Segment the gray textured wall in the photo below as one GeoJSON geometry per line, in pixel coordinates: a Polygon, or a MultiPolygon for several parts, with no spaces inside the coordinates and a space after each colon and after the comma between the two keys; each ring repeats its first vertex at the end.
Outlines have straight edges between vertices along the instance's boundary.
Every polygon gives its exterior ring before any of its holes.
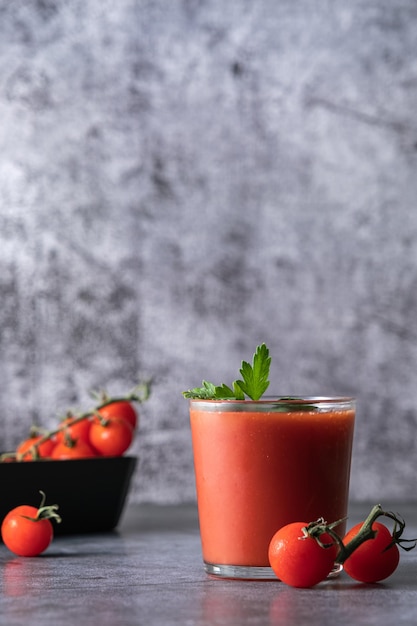
{"type": "Polygon", "coordinates": [[[359,398],[351,496],[376,501],[417,495],[417,210],[417,2],[413,0],[199,0],[0,0],[0,448],[15,446],[32,422],[50,425],[65,409],[90,406],[88,391],[101,386],[120,393],[148,375],[156,377],[152,399],[143,407],[141,433],[133,450],[142,457],[132,496],[136,501],[173,502],[193,499],[194,491],[187,405],[180,392],[206,378],[231,383],[243,358],[250,358],[257,343],[268,342],[273,358],[273,391],[280,394],[353,394],[359,398]]]}

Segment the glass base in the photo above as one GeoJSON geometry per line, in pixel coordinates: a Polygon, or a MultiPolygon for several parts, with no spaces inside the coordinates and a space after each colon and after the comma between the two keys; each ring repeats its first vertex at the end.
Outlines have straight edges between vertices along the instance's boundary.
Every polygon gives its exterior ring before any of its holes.
{"type": "MultiPolygon", "coordinates": [[[[278,580],[272,568],[268,567],[246,566],[237,566],[231,565],[215,564],[204,562],[204,568],[207,574],[222,578],[249,580],[278,580]]],[[[342,565],[335,565],[335,566],[328,576],[328,578],[334,578],[338,576],[342,570],[342,565]]]]}

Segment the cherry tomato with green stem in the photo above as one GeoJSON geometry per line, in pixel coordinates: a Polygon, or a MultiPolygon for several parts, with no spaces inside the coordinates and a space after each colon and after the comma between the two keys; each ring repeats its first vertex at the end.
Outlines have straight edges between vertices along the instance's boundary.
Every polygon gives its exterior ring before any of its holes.
{"type": "Polygon", "coordinates": [[[56,434],[56,441],[61,444],[68,436],[72,439],[81,439],[84,441],[89,442],[89,433],[91,425],[91,418],[87,417],[81,420],[74,416],[69,416],[63,419],[59,425],[60,428],[64,426],[66,427],[56,434]]]}
{"type": "Polygon", "coordinates": [[[326,579],[333,568],[337,552],[337,546],[331,537],[325,533],[320,533],[317,538],[309,534],[308,529],[319,523],[317,522],[308,524],[303,522],[294,522],[283,527],[276,532],[269,545],[269,559],[271,567],[278,578],[286,584],[294,587],[305,588],[311,587],[326,579]]]}
{"type": "Polygon", "coordinates": [[[116,418],[125,420],[131,425],[133,429],[136,429],[138,425],[138,414],[131,402],[123,400],[109,403],[99,409],[98,412],[104,419],[116,418]]]}
{"type": "Polygon", "coordinates": [[[42,499],[41,505],[39,508],[29,505],[20,505],[11,510],[4,518],[1,527],[1,534],[3,542],[10,551],[19,556],[28,557],[34,557],[44,552],[51,542],[54,534],[51,519],[55,519],[59,523],[61,519],[57,512],[57,505],[45,506],[45,494],[41,491],[42,499]]]}
{"type": "Polygon", "coordinates": [[[57,444],[51,454],[51,459],[56,460],[66,460],[90,458],[97,456],[97,451],[87,442],[82,439],[78,439],[66,438],[65,440],[57,444]]]}
{"type": "Polygon", "coordinates": [[[16,449],[16,453],[17,457],[24,461],[28,461],[35,460],[39,458],[49,458],[55,446],[55,440],[51,438],[46,440],[34,448],[32,446],[42,439],[44,435],[35,435],[37,436],[30,437],[20,443],[16,449]]]}
{"type": "Polygon", "coordinates": [[[124,419],[114,418],[105,419],[97,416],[92,423],[90,431],[90,442],[94,449],[102,456],[121,456],[130,446],[134,437],[134,430],[130,424],[124,419]]]}
{"type": "MultiPolygon", "coordinates": [[[[368,539],[359,545],[343,563],[344,570],[351,578],[364,583],[373,583],[381,581],[392,575],[398,566],[400,558],[399,550],[394,538],[389,529],[384,524],[375,521],[372,525],[372,529],[375,533],[374,537],[368,539]]],[[[362,527],[362,523],[359,523],[349,530],[342,541],[346,546],[358,533],[362,527]]]]}

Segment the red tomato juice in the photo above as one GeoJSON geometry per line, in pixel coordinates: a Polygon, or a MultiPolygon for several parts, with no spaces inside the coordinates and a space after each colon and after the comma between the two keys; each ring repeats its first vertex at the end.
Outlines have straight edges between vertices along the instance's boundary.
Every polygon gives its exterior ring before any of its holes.
{"type": "MultiPolygon", "coordinates": [[[[318,403],[313,408],[293,406],[288,410],[281,406],[279,410],[259,409],[260,402],[254,403],[254,409],[237,410],[229,403],[228,410],[221,410],[221,403],[214,401],[190,401],[190,415],[199,517],[203,557],[205,563],[255,567],[269,567],[268,548],[271,538],[280,527],[293,521],[313,521],[321,517],[330,522],[344,518],[347,514],[350,469],[355,413],[353,400],[348,399],[343,408],[326,408],[318,403]]],[[[343,521],[336,530],[343,534],[346,525],[343,521]]]]}

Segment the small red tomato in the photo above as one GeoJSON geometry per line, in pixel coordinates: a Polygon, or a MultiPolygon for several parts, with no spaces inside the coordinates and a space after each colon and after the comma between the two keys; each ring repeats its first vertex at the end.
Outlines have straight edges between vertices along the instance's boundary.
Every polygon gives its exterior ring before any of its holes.
{"type": "MultiPolygon", "coordinates": [[[[346,560],[343,565],[345,571],[351,578],[364,583],[373,583],[378,582],[387,578],[395,571],[399,563],[400,557],[399,550],[388,528],[383,524],[375,521],[372,525],[372,530],[376,531],[375,537],[365,541],[357,548],[352,553],[346,560]]],[[[346,545],[357,535],[362,526],[361,522],[348,531],[342,542],[346,545]]]]}
{"type": "Polygon", "coordinates": [[[134,429],[138,426],[138,415],[136,411],[131,403],[127,401],[115,401],[100,408],[98,412],[104,419],[117,418],[126,420],[132,427],[134,429]]]}
{"type": "Polygon", "coordinates": [[[3,541],[7,548],[18,556],[31,557],[41,554],[50,544],[53,538],[53,527],[50,520],[54,519],[59,523],[61,520],[60,516],[56,513],[57,505],[45,506],[45,494],[41,491],[42,501],[39,509],[33,506],[27,505],[20,505],[11,510],[4,518],[1,527],[1,536],[3,541]]]}
{"type": "Polygon", "coordinates": [[[65,426],[67,427],[56,434],[56,440],[58,443],[62,443],[66,437],[77,440],[77,439],[81,439],[89,443],[89,433],[91,425],[91,418],[86,418],[76,422],[77,418],[69,416],[60,423],[59,427],[65,426]]]}
{"type": "Polygon", "coordinates": [[[0,463],[12,463],[16,462],[16,454],[12,452],[8,453],[3,453],[0,458],[0,463]]]}
{"type": "Polygon", "coordinates": [[[99,418],[95,418],[91,425],[90,434],[90,443],[99,454],[103,456],[121,456],[130,446],[133,440],[134,435],[134,431],[131,425],[126,420],[113,418],[103,420],[99,418]]]}
{"type": "Polygon", "coordinates": [[[325,545],[330,545],[330,547],[322,547],[314,537],[304,535],[303,529],[309,525],[302,522],[295,522],[287,525],[278,530],[271,540],[269,548],[269,561],[274,572],[281,581],[291,586],[303,588],[312,587],[326,578],[333,568],[337,552],[337,548],[330,536],[324,533],[320,537],[320,541],[325,545]]]}
{"type": "Polygon", "coordinates": [[[49,439],[40,444],[36,449],[32,449],[34,444],[42,439],[43,435],[39,435],[30,437],[19,444],[16,450],[17,457],[22,457],[22,460],[25,461],[33,460],[39,458],[49,458],[55,446],[55,440],[49,439]]]}
{"type": "Polygon", "coordinates": [[[69,439],[57,444],[51,454],[51,458],[55,460],[67,460],[89,458],[97,456],[97,452],[93,449],[91,445],[82,439],[74,440],[69,439]]]}

